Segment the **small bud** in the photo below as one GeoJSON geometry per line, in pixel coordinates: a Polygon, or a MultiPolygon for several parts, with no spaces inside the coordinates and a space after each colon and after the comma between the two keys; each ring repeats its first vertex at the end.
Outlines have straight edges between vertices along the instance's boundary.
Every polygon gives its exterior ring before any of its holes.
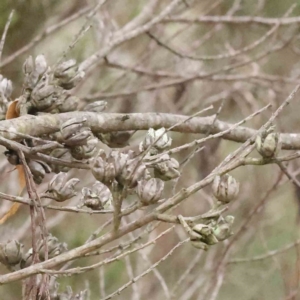
{"type": "MultiPolygon", "coordinates": [[[[67,245],[68,244],[59,242],[58,238],[50,234],[47,237],[47,241],[48,254],[48,258],[52,258],[59,255],[60,254],[67,251],[67,245]]],[[[39,256],[42,261],[45,260],[45,255],[44,242],[42,241],[40,242],[39,251],[39,256]]]]}
{"type": "Polygon", "coordinates": [[[225,204],[230,202],[235,199],[238,194],[239,190],[239,184],[234,177],[231,176],[227,174],[225,174],[221,176],[216,176],[213,182],[212,189],[213,193],[217,200],[225,204]]]}
{"type": "Polygon", "coordinates": [[[44,178],[46,173],[50,173],[51,172],[51,168],[45,163],[40,161],[31,160],[28,162],[28,166],[32,174],[34,182],[37,184],[41,184],[43,179],[44,178]]]}
{"type": "Polygon", "coordinates": [[[61,127],[61,132],[63,136],[64,139],[67,139],[72,136],[83,127],[83,123],[87,120],[82,118],[75,119],[77,118],[72,118],[62,124],[61,127]]]}
{"type": "Polygon", "coordinates": [[[94,162],[92,168],[92,172],[94,176],[97,180],[102,182],[108,184],[112,183],[116,176],[116,170],[113,161],[108,162],[107,159],[105,152],[102,149],[99,154],[97,158],[94,159],[94,162]]]}
{"type": "Polygon", "coordinates": [[[77,194],[75,190],[75,186],[81,181],[77,178],[73,178],[66,182],[67,173],[60,172],[59,174],[55,175],[48,185],[48,189],[46,193],[47,196],[52,199],[59,202],[62,202],[73,197],[77,194]]]}
{"type": "Polygon", "coordinates": [[[83,108],[84,111],[95,112],[99,113],[100,112],[104,111],[105,110],[107,106],[107,102],[105,101],[96,101],[94,102],[93,102],[87,105],[83,108]]]}
{"type": "MultiPolygon", "coordinates": [[[[70,152],[69,149],[61,148],[56,148],[58,149],[54,149],[50,154],[50,156],[71,162],[73,160],[70,152]]],[[[65,166],[55,164],[56,165],[52,164],[54,165],[51,165],[52,172],[56,173],[63,172],[68,172],[70,168],[65,166]]]]}
{"type": "Polygon", "coordinates": [[[58,105],[58,108],[59,112],[63,113],[64,112],[76,111],[80,100],[78,97],[74,96],[68,96],[62,103],[61,105],[58,105]]]}
{"type": "Polygon", "coordinates": [[[60,84],[61,87],[67,90],[73,89],[84,77],[85,76],[85,72],[84,71],[80,71],[76,73],[74,77],[67,81],[68,80],[60,80],[59,84],[60,84]]]}
{"type": "Polygon", "coordinates": [[[110,209],[112,205],[112,195],[110,191],[107,186],[100,182],[96,182],[92,187],[91,189],[87,188],[86,187],[82,189],[82,199],[83,205],[84,205],[94,210],[110,209]]]}
{"type": "Polygon", "coordinates": [[[141,152],[145,151],[149,146],[152,146],[150,150],[150,155],[155,155],[159,153],[159,152],[168,148],[171,146],[172,140],[167,134],[165,128],[161,128],[157,130],[155,130],[152,128],[150,128],[147,133],[145,139],[140,143],[139,148],[141,152]]]}
{"type": "Polygon", "coordinates": [[[121,184],[125,186],[126,185],[130,188],[134,188],[140,180],[144,179],[149,177],[149,173],[146,168],[146,167],[143,162],[140,162],[139,159],[131,159],[127,160],[126,164],[119,176],[117,177],[117,181],[121,184]]]}
{"type": "Polygon", "coordinates": [[[55,105],[56,97],[56,87],[50,84],[49,85],[48,79],[49,81],[49,76],[45,76],[45,82],[44,80],[40,80],[37,85],[35,85],[31,94],[30,104],[35,108],[35,110],[41,111],[45,111],[50,109],[55,105]]]}
{"type": "Polygon", "coordinates": [[[218,239],[214,236],[213,231],[213,230],[210,226],[203,224],[196,224],[192,229],[194,232],[200,235],[200,237],[199,239],[203,242],[208,245],[213,245],[217,243],[218,243],[218,239]]]}
{"type": "Polygon", "coordinates": [[[25,61],[23,65],[23,70],[24,74],[29,74],[33,72],[34,70],[34,64],[32,56],[29,56],[25,61]]]}
{"type": "MultiPolygon", "coordinates": [[[[60,243],[57,237],[53,236],[54,235],[49,234],[47,238],[48,252],[48,257],[51,258],[52,258],[68,250],[67,245],[66,243],[60,243]]],[[[44,251],[40,251],[40,259],[44,260],[44,251]]],[[[43,249],[44,248],[40,249],[43,250],[43,249]]]]}
{"type": "Polygon", "coordinates": [[[75,59],[71,59],[66,61],[65,61],[59,64],[56,68],[54,72],[54,76],[57,77],[63,77],[68,76],[67,71],[71,69],[72,68],[76,67],[76,61],[75,59]]]}
{"type": "Polygon", "coordinates": [[[1,91],[0,95],[3,94],[5,98],[9,98],[11,96],[12,90],[12,84],[11,80],[9,80],[5,78],[3,78],[0,82],[0,91],[1,91]]]}
{"type": "MultiPolygon", "coordinates": [[[[60,254],[67,251],[67,245],[66,243],[62,243],[54,236],[50,234],[48,234],[47,238],[46,236],[46,241],[48,253],[48,258],[52,258],[59,255],[60,254]]],[[[24,259],[21,264],[21,268],[24,268],[29,266],[32,264],[32,260],[33,250],[31,247],[25,255],[24,254],[24,259]]],[[[43,261],[45,260],[45,241],[41,240],[37,246],[37,251],[39,255],[40,260],[43,261]]]]}
{"type": "Polygon", "coordinates": [[[20,159],[16,151],[9,149],[5,151],[4,154],[6,157],[9,163],[13,165],[17,165],[20,164],[20,159]]]}
{"type": "MultiPolygon", "coordinates": [[[[0,120],[5,120],[6,118],[7,106],[3,104],[2,106],[0,103],[0,120]]],[[[1,100],[1,96],[0,98],[1,100]]]]}
{"type": "Polygon", "coordinates": [[[269,129],[257,135],[255,142],[256,150],[260,153],[262,157],[266,158],[270,158],[275,157],[279,150],[280,150],[280,146],[279,135],[277,132],[274,132],[274,127],[270,127],[269,129]]]}
{"type": "Polygon", "coordinates": [[[71,155],[76,159],[79,160],[87,159],[92,158],[96,150],[96,147],[98,143],[98,139],[96,138],[89,138],[86,145],[76,146],[72,147],[70,150],[71,155]]]}
{"type": "Polygon", "coordinates": [[[87,119],[81,118],[71,118],[71,119],[65,122],[61,125],[60,131],[62,135],[63,141],[67,146],[73,146],[84,145],[86,144],[88,139],[91,135],[91,130],[83,125],[86,120],[87,119]]]}
{"type": "Polygon", "coordinates": [[[222,241],[229,238],[233,234],[231,230],[232,229],[232,225],[234,221],[234,217],[232,216],[226,216],[224,221],[221,223],[217,224],[216,228],[214,230],[214,236],[216,237],[218,241],[222,241]]]}
{"type": "Polygon", "coordinates": [[[0,246],[0,262],[3,264],[8,267],[12,267],[20,263],[23,257],[23,244],[22,244],[15,240],[13,240],[5,243],[1,243],[0,246]]]}
{"type": "Polygon", "coordinates": [[[118,176],[122,171],[126,165],[126,164],[128,160],[133,158],[133,152],[125,153],[124,153],[117,151],[112,151],[110,154],[111,158],[112,157],[116,172],[116,176],[118,176]]]}
{"type": "Polygon", "coordinates": [[[224,218],[225,222],[231,225],[234,223],[235,217],[231,215],[229,215],[224,218]]]}
{"type": "Polygon", "coordinates": [[[164,188],[164,182],[161,180],[156,178],[152,178],[148,180],[143,179],[138,182],[137,191],[137,193],[141,201],[144,205],[148,205],[156,203],[161,198],[164,188]]]}
{"type": "Polygon", "coordinates": [[[38,55],[35,60],[35,70],[39,76],[40,75],[41,75],[45,73],[47,69],[47,62],[44,55],[38,55]]]}
{"type": "Polygon", "coordinates": [[[67,90],[74,88],[82,79],[85,75],[84,71],[79,71],[76,62],[76,60],[72,59],[67,61],[66,61],[59,64],[54,72],[54,75],[57,79],[57,84],[63,88],[67,90]]]}
{"type": "Polygon", "coordinates": [[[107,145],[111,148],[121,148],[125,147],[129,145],[128,141],[132,136],[134,132],[130,131],[124,131],[122,132],[112,132],[104,134],[101,133],[97,134],[97,136],[100,140],[103,143],[107,145]]]}
{"type": "MultiPolygon", "coordinates": [[[[24,89],[29,90],[33,90],[36,85],[38,84],[39,78],[40,77],[38,73],[34,70],[34,66],[32,66],[32,70],[33,71],[29,72],[29,69],[31,70],[31,66],[30,69],[29,66],[27,71],[26,69],[26,73],[24,69],[23,70],[25,74],[24,83],[23,85],[24,89]]],[[[32,59],[32,63],[33,65],[33,61],[32,59]]]]}
{"type": "Polygon", "coordinates": [[[205,243],[199,240],[194,240],[196,241],[191,241],[191,243],[195,248],[200,249],[206,251],[208,250],[209,246],[205,243]]]}
{"type": "Polygon", "coordinates": [[[50,96],[54,94],[55,90],[55,87],[51,85],[44,85],[46,86],[36,88],[33,92],[32,95],[32,97],[36,98],[36,101],[41,101],[41,100],[50,96]]]}
{"type": "Polygon", "coordinates": [[[201,235],[208,235],[212,233],[212,229],[207,225],[203,224],[197,224],[193,226],[192,230],[197,233],[201,235]]]}
{"type": "Polygon", "coordinates": [[[168,160],[161,162],[158,163],[154,165],[154,173],[155,177],[159,178],[165,181],[171,180],[180,177],[179,164],[177,160],[173,158],[169,158],[168,160]]]}

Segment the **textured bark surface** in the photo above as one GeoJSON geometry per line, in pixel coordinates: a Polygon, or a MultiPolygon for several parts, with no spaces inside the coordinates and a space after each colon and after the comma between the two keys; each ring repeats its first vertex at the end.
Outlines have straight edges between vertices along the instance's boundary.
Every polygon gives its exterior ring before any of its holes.
{"type": "MultiPolygon", "coordinates": [[[[246,127],[240,126],[231,130],[230,129],[234,124],[223,122],[218,120],[214,121],[214,116],[204,117],[195,117],[185,122],[187,116],[162,113],[134,113],[130,114],[104,113],[99,114],[90,112],[69,112],[71,113],[53,114],[49,114],[37,116],[24,116],[16,119],[0,121],[1,136],[8,139],[16,140],[19,138],[17,132],[37,137],[56,132],[60,130],[60,125],[71,118],[78,117],[82,117],[86,118],[86,125],[91,128],[93,132],[97,132],[104,133],[114,131],[143,130],[147,130],[151,128],[157,129],[163,127],[168,128],[177,124],[182,123],[171,130],[182,133],[194,133],[205,134],[209,132],[212,134],[220,133],[227,130],[231,131],[222,135],[222,138],[241,143],[255,135],[256,130],[246,127]]],[[[300,134],[294,133],[285,133],[280,135],[282,143],[282,148],[288,150],[300,150],[300,134]]]]}

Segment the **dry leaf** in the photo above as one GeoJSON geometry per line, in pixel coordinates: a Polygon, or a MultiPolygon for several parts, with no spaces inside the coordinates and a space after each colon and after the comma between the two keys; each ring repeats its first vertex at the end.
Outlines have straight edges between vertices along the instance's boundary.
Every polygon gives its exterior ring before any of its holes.
{"type": "Polygon", "coordinates": [[[17,108],[18,100],[13,100],[15,101],[11,102],[6,113],[6,120],[15,118],[19,117],[19,112],[17,112],[17,108]]]}
{"type": "MultiPolygon", "coordinates": [[[[24,170],[22,165],[17,165],[16,168],[18,171],[19,185],[20,187],[18,195],[21,195],[23,191],[26,186],[26,180],[24,170]]],[[[19,113],[17,109],[18,100],[14,100],[9,106],[7,111],[6,114],[6,120],[11,119],[19,117],[19,113]]],[[[8,219],[15,214],[18,210],[20,206],[20,203],[14,203],[9,210],[9,211],[4,214],[0,219],[0,224],[1,224],[5,223],[7,219],[8,219]]]]}

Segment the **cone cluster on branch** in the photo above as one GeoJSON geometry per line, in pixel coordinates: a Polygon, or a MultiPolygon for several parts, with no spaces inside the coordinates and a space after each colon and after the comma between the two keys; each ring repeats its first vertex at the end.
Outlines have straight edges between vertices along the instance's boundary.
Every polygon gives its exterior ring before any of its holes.
{"type": "MultiPolygon", "coordinates": [[[[122,208],[122,202],[128,194],[136,194],[140,206],[146,206],[155,204],[164,197],[165,182],[179,178],[181,174],[180,164],[168,151],[172,144],[172,140],[165,128],[154,129],[150,128],[139,145],[139,152],[128,151],[124,152],[118,149],[127,146],[134,132],[125,131],[104,133],[100,132],[93,132],[87,125],[86,118],[74,117],[60,124],[60,129],[56,132],[38,139],[25,138],[21,141],[23,145],[29,148],[42,147],[55,142],[55,147],[46,147],[42,152],[51,157],[67,161],[71,164],[79,161],[89,164],[91,172],[95,179],[94,184],[90,187],[83,187],[81,191],[81,199],[78,207],[84,206],[92,210],[114,210],[121,214],[122,208]],[[113,149],[106,151],[101,148],[101,143],[113,149]]],[[[51,68],[43,55],[38,55],[34,60],[31,56],[26,59],[23,67],[24,79],[24,93],[15,101],[14,112],[18,117],[27,114],[37,115],[46,113],[51,114],[79,110],[90,111],[102,114],[108,104],[104,101],[97,101],[83,105],[80,100],[70,92],[80,81],[84,77],[84,73],[80,71],[75,60],[71,59],[60,63],[51,68]]],[[[69,179],[66,173],[71,168],[62,165],[52,164],[26,158],[28,166],[33,176],[34,181],[38,184],[42,183],[46,174],[52,172],[57,173],[49,183],[45,197],[61,203],[78,195],[76,188],[80,179],[74,178],[69,179]]],[[[189,224],[181,217],[181,223],[190,237],[193,246],[206,250],[210,246],[229,238],[232,234],[233,216],[211,218],[207,223],[189,224]]],[[[32,257],[30,250],[24,254],[23,245],[16,241],[11,241],[0,245],[0,262],[11,268],[21,268],[31,263],[32,257]]],[[[215,176],[212,188],[218,206],[227,204],[237,197],[239,190],[239,183],[229,174],[215,176]]],[[[256,144],[259,152],[265,157],[272,157],[276,151],[278,146],[276,134],[270,132],[257,138],[256,144]]],[[[12,90],[12,82],[0,76],[0,116],[5,115],[12,90]]],[[[47,236],[48,256],[53,257],[66,250],[66,245],[60,243],[54,236],[47,236]]],[[[5,153],[10,163],[17,165],[21,163],[17,153],[9,148],[5,153]]],[[[38,248],[39,260],[45,260],[43,243],[38,248]]]]}
{"type": "MultiPolygon", "coordinates": [[[[184,229],[189,236],[192,245],[197,248],[205,251],[209,249],[209,247],[227,239],[233,234],[232,229],[234,221],[234,216],[228,215],[224,217],[216,213],[214,216],[204,220],[203,222],[195,223],[178,215],[178,219],[184,229]]],[[[228,174],[221,175],[217,175],[214,179],[212,186],[212,192],[216,200],[216,204],[211,213],[218,210],[221,207],[228,204],[237,198],[239,191],[239,182],[232,176],[228,174]]]]}
{"type": "Polygon", "coordinates": [[[9,103],[12,92],[12,82],[6,78],[4,78],[0,73],[0,120],[4,120],[5,118],[6,112],[8,108],[9,103]]]}
{"type": "MultiPolygon", "coordinates": [[[[8,269],[13,271],[21,269],[31,265],[33,257],[33,251],[31,247],[26,253],[24,250],[24,245],[19,242],[20,241],[15,240],[11,240],[4,243],[0,243],[0,262],[8,268],[8,269]]],[[[49,234],[46,238],[45,242],[47,245],[48,255],[47,253],[48,258],[52,258],[66,251],[67,251],[67,247],[66,243],[62,243],[53,235],[49,234]]],[[[37,249],[38,257],[40,261],[45,261],[45,252],[44,241],[40,241],[38,245],[37,244],[37,249]]]]}
{"type": "MultiPolygon", "coordinates": [[[[99,191],[99,184],[105,184],[110,191],[113,185],[118,184],[123,189],[127,189],[137,194],[140,199],[142,205],[148,205],[157,202],[162,196],[164,188],[164,182],[180,177],[179,164],[176,159],[162,153],[171,146],[172,141],[165,128],[155,129],[149,129],[139,147],[140,152],[136,154],[130,151],[126,153],[116,150],[107,153],[99,147],[101,142],[112,148],[118,148],[126,146],[134,132],[114,132],[104,133],[94,132],[87,126],[84,118],[74,117],[61,124],[60,130],[50,135],[42,137],[43,140],[25,139],[21,142],[29,148],[40,147],[54,141],[59,146],[41,151],[48,156],[71,162],[76,161],[91,162],[91,171],[98,183],[91,188],[83,189],[82,197],[89,208],[94,209],[102,209],[108,200],[97,202],[94,195],[99,195],[107,192],[105,188],[99,191]],[[151,163],[151,156],[163,154],[161,159],[151,163]]],[[[23,66],[24,79],[23,88],[23,94],[15,100],[14,112],[18,116],[29,114],[59,113],[78,110],[80,99],[71,94],[70,90],[76,86],[84,76],[84,72],[80,71],[74,59],[63,61],[53,67],[49,66],[44,55],[39,55],[35,58],[29,55],[23,66]]],[[[26,158],[28,166],[32,173],[34,181],[38,184],[42,183],[44,178],[47,173],[53,172],[58,174],[50,183],[46,195],[53,200],[60,202],[71,198],[76,195],[75,187],[78,182],[75,178],[68,181],[62,172],[67,172],[70,168],[62,165],[52,164],[26,158]]],[[[12,91],[12,85],[10,81],[1,77],[0,84],[1,99],[5,109],[12,91]]],[[[102,113],[108,104],[104,101],[97,101],[84,105],[80,105],[82,110],[102,113]]],[[[16,164],[22,164],[17,153],[9,148],[6,155],[10,163],[16,164]]],[[[110,195],[103,198],[109,199],[110,195]]]]}

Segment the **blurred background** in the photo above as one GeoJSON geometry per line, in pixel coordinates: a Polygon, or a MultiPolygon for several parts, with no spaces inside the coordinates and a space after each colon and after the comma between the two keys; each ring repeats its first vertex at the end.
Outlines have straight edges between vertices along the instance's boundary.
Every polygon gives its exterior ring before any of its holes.
{"type": "MultiPolygon", "coordinates": [[[[107,56],[89,69],[83,82],[72,92],[82,99],[82,106],[89,102],[103,99],[108,102],[108,112],[130,113],[135,112],[162,112],[185,115],[190,115],[213,104],[214,108],[205,114],[210,115],[217,113],[218,119],[231,123],[238,122],[271,102],[273,111],[282,103],[299,81],[300,35],[300,19],[278,27],[276,19],[300,16],[300,0],[213,1],[186,0],[181,2],[169,17],[152,27],[149,31],[112,48],[107,56]],[[240,16],[259,16],[271,23],[243,22],[196,22],[196,18],[205,16],[225,16],[229,18],[240,16]]],[[[122,292],[120,299],[163,299],[266,299],[298,299],[300,272],[299,207],[300,193],[276,165],[264,166],[247,166],[231,172],[241,182],[241,191],[237,200],[231,204],[228,213],[235,216],[234,232],[237,236],[210,248],[208,252],[203,252],[186,243],[179,248],[153,271],[122,292]],[[217,269],[219,260],[226,252],[226,264],[221,270],[217,269]]],[[[133,30],[150,21],[170,4],[171,0],[151,1],[107,0],[93,16],[86,16],[98,1],[89,0],[66,1],[46,0],[1,0],[0,5],[0,32],[2,33],[11,11],[15,10],[3,50],[0,73],[13,81],[13,99],[21,95],[23,78],[22,66],[28,55],[44,54],[50,66],[54,64],[64,55],[81,62],[108,45],[116,32],[125,36],[127,30],[133,30]],[[140,15],[143,23],[136,22],[140,15]],[[87,25],[92,26],[82,34],[87,25]]],[[[160,259],[181,240],[187,237],[178,225],[173,231],[147,249],[99,269],[78,276],[58,278],[61,291],[70,285],[76,293],[87,288],[90,292],[90,299],[101,299],[118,289],[122,285],[160,259]]],[[[46,210],[47,226],[51,233],[67,243],[69,249],[83,244],[110,216],[76,214],[46,210]]],[[[204,178],[230,153],[241,145],[230,141],[214,139],[206,144],[204,150],[194,154],[183,170],[183,174],[177,183],[170,182],[165,197],[204,178]]],[[[0,243],[14,237],[29,247],[31,241],[29,207],[21,207],[20,211],[0,227],[0,243]]],[[[211,187],[206,187],[182,203],[173,213],[191,216],[206,212],[212,205],[211,187]]],[[[279,132],[299,133],[299,96],[275,120],[279,132]]],[[[18,194],[17,173],[1,154],[0,191],[14,195],[18,194]]],[[[21,283],[12,283],[0,287],[2,299],[21,299],[21,283]]],[[[205,135],[171,133],[174,147],[200,138],[205,135]]],[[[80,188],[91,185],[95,179],[85,171],[73,170],[68,173],[81,179],[80,188]]],[[[257,129],[267,121],[271,114],[270,110],[258,115],[244,125],[257,129]]],[[[82,259],[72,264],[81,266],[94,263],[110,256],[109,252],[100,256],[82,259]]],[[[168,224],[159,224],[152,232],[136,243],[145,242],[168,228],[168,224]]],[[[132,147],[137,146],[146,132],[136,132],[130,141],[132,147]]],[[[286,168],[295,175],[299,174],[298,160],[293,160],[286,168]]],[[[5,213],[12,204],[1,200],[0,213],[5,213]]],[[[191,153],[183,151],[175,157],[182,163],[191,153]]],[[[146,213],[139,211],[123,220],[129,222],[146,213]]],[[[52,173],[39,187],[39,191],[45,191],[52,173]]],[[[68,201],[67,205],[77,205],[79,198],[68,201]]],[[[134,236],[127,236],[116,244],[127,241],[134,236]]],[[[8,272],[0,265],[0,274],[8,272]]],[[[134,201],[131,196],[125,202],[134,201]]]]}

